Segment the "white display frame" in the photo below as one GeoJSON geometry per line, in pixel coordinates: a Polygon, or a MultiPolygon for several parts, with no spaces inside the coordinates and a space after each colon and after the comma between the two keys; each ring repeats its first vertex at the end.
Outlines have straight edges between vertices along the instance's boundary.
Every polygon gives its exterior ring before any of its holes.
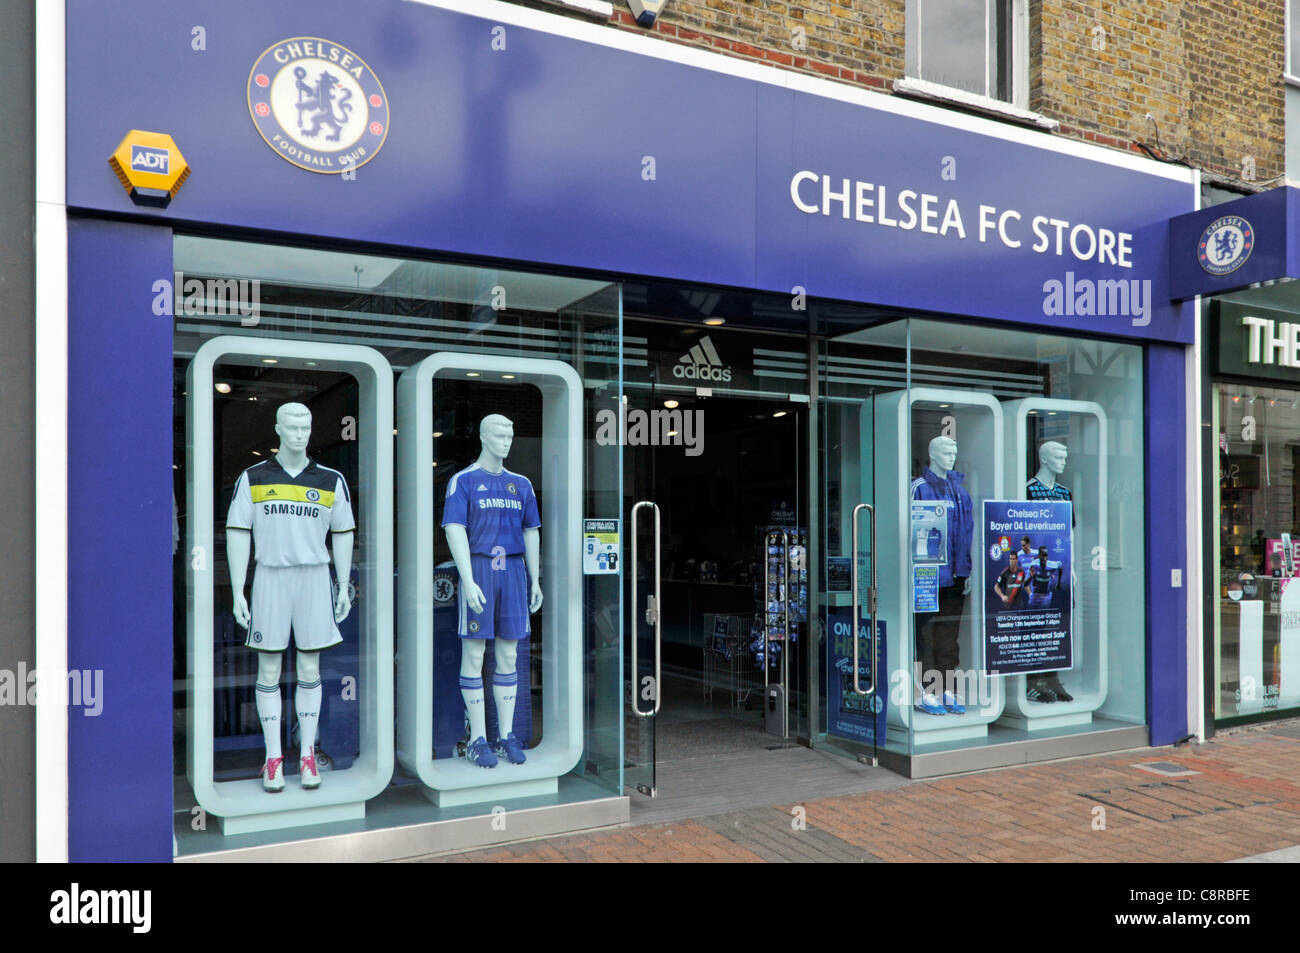
{"type": "Polygon", "coordinates": [[[365,817],[365,802],[385,790],[393,774],[393,658],[392,431],[393,381],[390,364],[377,350],[361,346],[258,337],[220,336],[205,342],[195,354],[186,375],[188,553],[187,660],[188,685],[187,775],[199,807],[221,819],[223,832],[229,835],[365,817]],[[213,781],[214,597],[216,574],[229,569],[214,559],[214,369],[219,365],[263,367],[266,358],[276,359],[278,366],[349,373],[360,383],[357,428],[359,459],[358,485],[367,487],[357,519],[366,557],[360,580],[365,599],[356,610],[365,613],[360,628],[360,755],[348,769],[324,772],[320,788],[307,790],[291,779],[280,793],[265,792],[260,779],[213,781]],[[204,557],[204,569],[193,568],[199,555],[204,557]]]}
{"type": "Polygon", "coordinates": [[[404,517],[397,533],[401,571],[398,584],[397,756],[400,763],[419,777],[432,801],[448,806],[551,793],[558,789],[558,778],[577,766],[584,748],[582,680],[583,609],[581,542],[583,475],[582,381],[572,367],[562,361],[439,351],[402,372],[397,385],[397,479],[404,517]],[[459,758],[433,758],[433,579],[437,541],[442,539],[432,481],[435,376],[453,374],[512,374],[514,384],[534,384],[542,394],[542,461],[544,490],[540,496],[543,605],[541,611],[547,648],[542,657],[543,738],[521,766],[503,762],[489,771],[459,758]]]}
{"type": "Polygon", "coordinates": [[[912,409],[918,403],[950,404],[955,418],[977,412],[988,420],[973,433],[958,420],[959,455],[956,470],[968,474],[979,471],[984,480],[992,472],[991,486],[971,488],[976,534],[972,541],[971,601],[960,636],[963,668],[983,668],[983,561],[976,552],[982,499],[999,499],[1004,487],[1004,417],[1001,403],[992,395],[975,391],[923,387],[897,391],[875,398],[875,460],[886,464],[877,469],[876,495],[879,541],[892,545],[898,564],[893,571],[881,563],[878,615],[886,621],[891,693],[887,730],[889,738],[918,746],[987,737],[989,724],[997,720],[1006,708],[1002,677],[979,674],[979,695],[988,701],[982,706],[967,702],[966,714],[931,715],[914,710],[914,673],[901,670],[900,661],[915,662],[908,532],[910,524],[911,447],[912,409]],[[963,461],[976,460],[977,466],[963,465],[963,461]]]}
{"type": "MultiPolygon", "coordinates": [[[[1007,676],[1007,709],[1003,722],[1012,726],[1035,731],[1090,724],[1095,711],[1103,705],[1108,693],[1108,617],[1107,572],[1093,572],[1091,546],[1084,546],[1076,526],[1072,550],[1074,576],[1077,580],[1096,581],[1098,604],[1096,632],[1085,632],[1078,626],[1077,600],[1071,623],[1075,668],[1055,673],[1065,681],[1074,700],[1067,702],[1036,703],[1026,698],[1027,676],[1019,675],[1007,676]],[[1083,671],[1095,677],[1096,681],[1084,687],[1069,673],[1083,671]]],[[[1037,458],[1037,448],[1028,446],[1028,418],[1032,411],[1040,415],[1055,413],[1067,414],[1084,422],[1091,420],[1095,431],[1090,437],[1083,431],[1083,442],[1087,445],[1094,441],[1097,451],[1092,472],[1079,472],[1082,454],[1071,452],[1061,482],[1072,488],[1092,488],[1097,502],[1096,543],[1108,553],[1108,417],[1100,404],[1088,401],[1035,397],[1008,402],[1004,408],[1015,430],[1008,444],[1007,471],[1013,478],[1008,498],[1022,499],[1030,476],[1027,461],[1032,450],[1037,458]]],[[[1076,512],[1076,520],[1082,525],[1084,515],[1076,512]]],[[[1062,441],[1070,451],[1071,437],[1062,441]]]]}

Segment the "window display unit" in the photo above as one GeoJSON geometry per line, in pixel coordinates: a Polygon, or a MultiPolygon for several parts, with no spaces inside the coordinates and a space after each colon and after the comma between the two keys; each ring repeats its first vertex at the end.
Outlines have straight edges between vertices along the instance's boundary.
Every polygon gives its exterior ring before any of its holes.
{"type": "MultiPolygon", "coordinates": [[[[1032,731],[1091,723],[1093,712],[1102,705],[1107,695],[1109,626],[1100,623],[1108,617],[1107,574],[1099,569],[1104,562],[1108,542],[1107,527],[1109,473],[1104,448],[1109,445],[1107,418],[1102,407],[1094,402],[1031,397],[1003,405],[1013,438],[1008,443],[1009,495],[1019,499],[1064,499],[1073,503],[1073,564],[1068,582],[1076,611],[1072,613],[1072,668],[1041,677],[1018,675],[1008,677],[1006,723],[1032,731]],[[1032,699],[1028,693],[1038,683],[1043,686],[1032,699]]],[[[1012,538],[1013,552],[1037,551],[1035,543],[1012,538]]]]}
{"type": "MultiPolygon", "coordinates": [[[[999,402],[1006,428],[1007,474],[999,500],[1023,500],[1043,493],[1028,486],[1033,477],[1041,476],[1043,443],[1064,444],[1068,453],[1058,482],[1071,490],[1075,512],[1071,630],[1074,667],[1057,675],[1073,700],[1018,706],[1020,676],[997,676],[1007,697],[1006,711],[990,729],[987,745],[1092,732],[1110,732],[1115,745],[1145,743],[1145,737],[1132,729],[1147,721],[1147,562],[1144,356],[1141,346],[1116,342],[913,319],[909,337],[914,378],[942,373],[955,383],[990,394],[999,402]],[[1069,723],[1091,707],[1091,718],[1069,723]],[[1037,717],[1063,720],[1039,724],[1037,717]]],[[[987,549],[996,541],[977,531],[974,547],[987,549]]]]}
{"type": "Polygon", "coordinates": [[[1002,407],[994,396],[968,390],[917,387],[884,395],[876,401],[878,536],[880,543],[880,616],[900,623],[887,630],[891,673],[901,703],[890,706],[890,731],[897,738],[907,737],[917,746],[984,737],[1004,708],[1002,680],[983,675],[982,626],[983,561],[972,557],[980,502],[999,498],[1003,488],[1004,432],[1002,407]],[[926,589],[910,540],[914,502],[942,502],[947,528],[943,560],[930,584],[928,602],[921,590],[926,589]]]}
{"type": "MultiPolygon", "coordinates": [[[[825,467],[822,533],[826,556],[818,589],[824,626],[832,627],[853,604],[845,582],[854,558],[863,579],[874,562],[879,582],[878,620],[884,631],[889,683],[886,736],[878,751],[884,763],[917,777],[951,772],[957,764],[974,767],[1023,762],[1027,743],[1089,733],[1067,749],[1095,751],[1146,743],[1147,682],[1144,368],[1142,347],[1114,342],[1038,334],[963,322],[915,318],[888,322],[829,341],[822,357],[819,453],[825,467]],[[1008,560],[1012,542],[990,532],[982,510],[985,501],[1064,500],[1067,488],[1076,525],[1071,533],[1073,580],[1049,557],[1045,570],[1063,591],[1072,589],[1070,669],[1056,673],[1071,700],[1031,700],[1026,675],[987,675],[997,610],[991,567],[1008,560]],[[876,544],[849,545],[853,507],[865,503],[875,507],[876,544]],[[1044,444],[1064,446],[1064,460],[1045,461],[1044,444]],[[948,684],[925,685],[927,671],[952,674],[948,684]]],[[[831,729],[826,743],[857,757],[868,751],[831,729]]]]}
{"type": "MultiPolygon", "coordinates": [[[[571,367],[560,361],[436,353],[404,372],[398,386],[398,484],[405,515],[399,527],[400,564],[410,568],[399,574],[398,754],[404,766],[418,775],[435,804],[446,806],[555,792],[558,777],[572,769],[582,754],[582,643],[583,603],[581,561],[582,476],[582,383],[571,367]],[[540,547],[542,624],[548,636],[542,658],[542,696],[544,737],[519,763],[505,763],[485,771],[471,759],[434,759],[433,728],[435,670],[433,648],[436,640],[433,583],[439,553],[450,553],[458,565],[473,563],[474,585],[493,587],[493,550],[499,548],[503,575],[510,570],[508,546],[475,542],[481,534],[473,511],[468,515],[468,540],[456,540],[451,529],[464,514],[452,511],[456,495],[484,490],[483,504],[498,502],[489,492],[493,466],[480,455],[477,466],[455,475],[445,500],[435,500],[433,491],[434,433],[439,410],[434,401],[434,379],[509,375],[516,384],[535,386],[541,401],[540,547]]],[[[459,581],[461,638],[471,639],[480,624],[463,573],[459,581]]],[[[503,483],[502,503],[526,502],[525,480],[503,483]]],[[[493,422],[487,415],[480,431],[484,454],[492,458],[493,422]]],[[[512,598],[509,585],[501,583],[502,593],[484,593],[503,605],[512,598]]],[[[522,509],[524,531],[534,524],[527,510],[522,509]]],[[[498,609],[495,624],[505,626],[504,609],[498,609]]],[[[469,676],[462,662],[462,690],[469,676]]]]}
{"type": "MultiPolygon", "coordinates": [[[[379,352],[360,346],[227,336],[213,338],[200,347],[187,371],[187,549],[191,556],[187,620],[188,712],[187,775],[199,807],[220,820],[224,833],[235,834],[364,817],[366,801],[384,789],[392,774],[392,591],[380,582],[392,576],[392,495],[374,491],[392,480],[392,372],[379,352]],[[305,756],[292,785],[276,773],[274,722],[287,712],[320,705],[322,651],[343,641],[334,624],[357,612],[360,665],[351,696],[359,710],[359,748],[355,761],[323,778],[313,756],[305,756]],[[357,379],[356,411],[331,420],[329,393],[320,390],[316,421],[304,403],[265,399],[277,390],[295,397],[312,387],[284,380],[263,380],[246,399],[264,410],[267,444],[279,440],[278,447],[261,451],[248,446],[243,461],[264,461],[235,480],[230,510],[214,505],[222,499],[212,477],[225,462],[215,460],[214,395],[231,390],[219,369],[232,366],[273,370],[280,379],[292,372],[307,378],[340,371],[357,379]],[[246,631],[248,651],[259,653],[255,707],[262,725],[270,724],[261,778],[221,780],[214,775],[214,715],[216,632],[229,614],[246,631]],[[287,425],[308,423],[320,443],[357,440],[358,546],[351,546],[352,513],[338,508],[328,527],[336,538],[333,566],[349,575],[356,554],[360,598],[351,606],[349,577],[335,580],[339,595],[330,595],[324,543],[326,524],[317,517],[338,491],[348,495],[346,475],[330,470],[318,487],[307,477],[320,466],[308,456],[308,438],[287,425]],[[243,593],[232,590],[230,611],[216,605],[215,580],[229,569],[234,585],[243,584],[250,562],[249,539],[252,535],[252,620],[243,593]],[[280,653],[266,650],[287,647],[292,626],[298,688],[280,706],[280,653]],[[219,524],[227,537],[225,560],[216,559],[219,524]],[[304,470],[291,475],[295,450],[304,470]],[[259,474],[270,466],[276,473],[263,480],[259,474]]],[[[311,733],[312,724],[299,712],[298,731],[311,733]]]]}
{"type": "MultiPolygon", "coordinates": [[[[178,756],[172,819],[180,857],[236,850],[240,856],[273,856],[284,841],[359,834],[377,857],[504,841],[508,835],[481,821],[499,803],[530,810],[510,828],[542,833],[626,820],[621,749],[621,575],[581,576],[576,561],[583,518],[618,518],[622,447],[602,439],[598,411],[619,406],[621,363],[619,286],[603,282],[341,251],[175,236],[173,267],[204,283],[226,281],[257,289],[256,320],[238,310],[177,306],[173,339],[178,540],[174,557],[178,679],[175,716],[178,756]],[[494,796],[445,784],[433,801],[419,773],[398,760],[397,681],[415,674],[415,650],[397,652],[395,589],[418,571],[406,570],[392,543],[415,518],[395,469],[403,438],[416,432],[396,426],[397,387],[421,362],[438,355],[449,363],[432,383],[421,431],[431,443],[422,467],[437,521],[425,524],[439,564],[420,571],[426,591],[455,594],[459,582],[441,525],[448,477],[473,463],[481,451],[477,428],[482,417],[501,412],[516,425],[505,468],[526,475],[539,500],[542,611],[529,616],[530,638],[516,652],[515,723],[523,761],[486,770],[465,761],[456,612],[435,601],[425,627],[451,613],[452,666],[438,667],[426,643],[423,677],[450,672],[450,691],[432,697],[434,730],[425,752],[439,770],[472,769],[472,780],[498,785],[494,796]],[[258,659],[234,613],[225,523],[237,479],[249,465],[277,456],[276,408],[297,401],[312,411],[308,457],[343,474],[358,529],[347,591],[357,594],[339,625],[344,645],[320,652],[321,706],[315,752],[320,786],[304,788],[299,770],[303,739],[294,705],[300,678],[312,687],[292,648],[281,658],[281,790],[271,792],[257,770],[268,758],[257,705],[258,659]],[[210,590],[189,595],[193,546],[205,554],[210,590]],[[543,419],[561,404],[564,438],[543,419]],[[383,612],[390,641],[382,643],[374,612],[383,612]],[[203,636],[211,648],[191,651],[191,638],[203,636]],[[383,832],[402,829],[401,848],[383,832]],[[207,489],[189,486],[207,472],[207,489]],[[477,393],[494,405],[477,410],[477,393]],[[549,379],[529,377],[541,365],[549,379]],[[245,792],[232,807],[230,791],[245,792]]],[[[480,675],[490,687],[497,659],[489,641],[480,675]]],[[[497,740],[495,698],[486,701],[485,735],[497,740]]],[[[315,485],[289,488],[304,497],[315,485]]]]}

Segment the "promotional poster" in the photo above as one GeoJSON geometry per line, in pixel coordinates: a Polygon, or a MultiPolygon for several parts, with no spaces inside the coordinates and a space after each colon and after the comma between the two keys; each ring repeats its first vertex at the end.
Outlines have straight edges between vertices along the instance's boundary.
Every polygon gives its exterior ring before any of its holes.
{"type": "MultiPolygon", "coordinates": [[[[827,730],[832,735],[868,744],[884,743],[889,686],[887,675],[885,624],[884,620],[877,620],[876,694],[868,696],[857,695],[853,682],[853,646],[850,638],[851,624],[851,609],[828,609],[829,638],[827,645],[828,660],[827,699],[828,719],[827,730]]],[[[867,634],[869,623],[861,620],[858,627],[859,687],[867,691],[873,683],[871,676],[871,647],[867,634]]]]}
{"type": "Polygon", "coordinates": [[[984,501],[983,508],[984,608],[985,669],[989,674],[1002,675],[1068,670],[1074,666],[1071,627],[1072,505],[1069,501],[1039,500],[1031,501],[984,501]]]}
{"type": "Polygon", "coordinates": [[[938,567],[947,561],[948,504],[943,501],[912,501],[909,540],[913,569],[913,613],[938,612],[938,567]]]}

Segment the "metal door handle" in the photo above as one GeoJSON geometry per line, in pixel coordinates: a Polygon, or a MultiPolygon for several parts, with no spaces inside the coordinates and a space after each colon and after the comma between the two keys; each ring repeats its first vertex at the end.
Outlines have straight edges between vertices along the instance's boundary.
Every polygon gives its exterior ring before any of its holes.
{"type": "Polygon", "coordinates": [[[854,692],[861,696],[875,696],[877,689],[877,622],[878,600],[875,554],[876,544],[876,520],[874,507],[870,504],[861,503],[854,507],[851,520],[852,528],[852,571],[851,575],[852,605],[853,685],[854,692]],[[871,649],[871,689],[863,690],[860,686],[858,625],[860,613],[859,592],[859,513],[863,510],[869,511],[871,517],[870,530],[870,573],[867,591],[867,605],[870,622],[868,636],[871,649]]]}
{"type": "Polygon", "coordinates": [[[660,567],[660,511],[657,505],[649,501],[635,503],[631,510],[631,592],[633,625],[631,634],[632,650],[632,704],[635,714],[643,718],[653,717],[659,713],[661,705],[661,622],[660,567]],[[654,592],[648,596],[645,618],[647,623],[654,627],[654,708],[649,711],[641,711],[638,704],[639,690],[639,665],[637,645],[636,616],[638,589],[638,545],[637,516],[639,509],[650,507],[654,512],[654,592]]]}

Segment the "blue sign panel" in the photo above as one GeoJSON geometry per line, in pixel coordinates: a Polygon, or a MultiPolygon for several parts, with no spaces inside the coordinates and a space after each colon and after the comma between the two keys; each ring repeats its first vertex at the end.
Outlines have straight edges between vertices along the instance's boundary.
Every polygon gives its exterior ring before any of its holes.
{"type": "Polygon", "coordinates": [[[309,11],[287,0],[232,0],[217,7],[194,0],[140,0],[128,22],[103,3],[68,0],[68,201],[71,206],[138,214],[105,161],[126,130],[145,126],[174,136],[194,170],[183,195],[158,217],[764,290],[792,296],[791,324],[799,324],[798,294],[958,314],[1108,335],[1191,341],[1191,310],[1170,304],[1167,220],[1195,203],[1190,172],[921,104],[826,83],[823,95],[789,88],[782,72],[758,81],[419,4],[377,0],[360,12],[349,0],[318,0],[309,11]],[[204,23],[209,49],[177,41],[204,23]],[[102,69],[103,49],[115,50],[113,70],[102,69]],[[654,89],[657,108],[639,107],[654,89]]]}
{"type": "Polygon", "coordinates": [[[1300,228],[1300,190],[1284,187],[1174,217],[1170,223],[1170,295],[1178,299],[1229,292],[1258,282],[1286,277],[1300,277],[1300,250],[1288,245],[1288,221],[1300,228]]]}

